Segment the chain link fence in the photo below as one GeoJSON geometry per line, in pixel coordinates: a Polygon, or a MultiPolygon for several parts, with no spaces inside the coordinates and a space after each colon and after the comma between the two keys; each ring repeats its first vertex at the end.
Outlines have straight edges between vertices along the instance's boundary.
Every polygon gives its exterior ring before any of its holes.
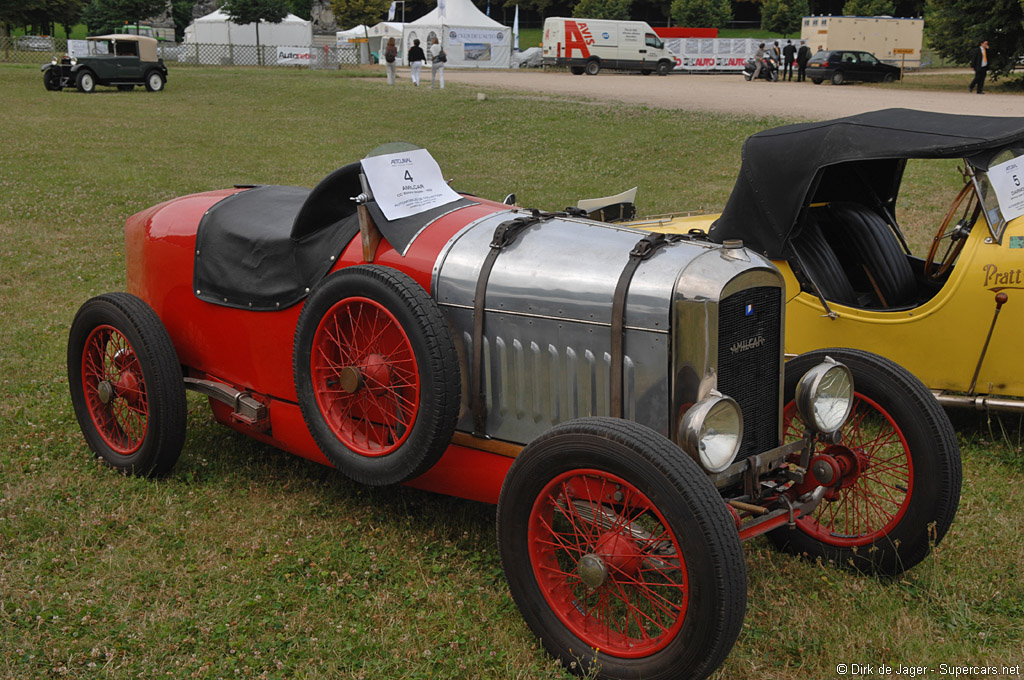
{"type": "MultiPolygon", "coordinates": [[[[246,66],[306,66],[319,69],[336,69],[342,66],[353,66],[372,62],[373,58],[357,44],[327,45],[319,47],[281,47],[274,45],[242,45],[191,43],[179,43],[160,41],[157,48],[158,54],[164,61],[203,65],[246,66]]],[[[0,37],[0,63],[16,63],[43,64],[68,53],[67,40],[40,36],[24,36],[20,37],[0,37]]]]}

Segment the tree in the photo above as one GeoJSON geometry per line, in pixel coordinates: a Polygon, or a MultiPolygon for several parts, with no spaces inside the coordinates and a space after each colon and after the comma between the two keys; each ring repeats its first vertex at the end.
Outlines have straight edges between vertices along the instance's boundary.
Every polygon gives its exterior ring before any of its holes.
{"type": "Polygon", "coordinates": [[[167,10],[167,0],[92,0],[90,4],[84,9],[81,15],[82,20],[87,26],[91,34],[100,34],[113,32],[117,28],[127,23],[140,24],[150,17],[164,15],[167,10]]]}
{"type": "Polygon", "coordinates": [[[895,4],[892,0],[848,0],[843,7],[843,14],[850,16],[894,16],[895,4]]]}
{"type": "Polygon", "coordinates": [[[580,0],[573,9],[572,16],[583,18],[619,20],[628,20],[630,16],[629,10],[632,0],[580,0]]]}
{"type": "Polygon", "coordinates": [[[732,18],[732,12],[730,0],[673,0],[671,7],[671,16],[674,23],[679,26],[701,28],[723,28],[732,18]]]}
{"type": "Polygon", "coordinates": [[[809,7],[808,0],[765,0],[762,4],[762,29],[787,35],[791,33],[796,33],[800,31],[803,17],[809,15],[809,7]]]}
{"type": "Polygon", "coordinates": [[[262,66],[262,53],[259,40],[259,24],[261,20],[270,23],[279,23],[288,15],[288,8],[285,0],[226,0],[221,9],[230,19],[234,23],[240,25],[255,24],[256,32],[257,62],[262,66]]]}
{"type": "Polygon", "coordinates": [[[988,40],[990,45],[988,53],[989,67],[996,77],[1009,74],[1020,55],[1024,53],[1024,9],[1018,0],[928,0],[925,12],[929,43],[945,58],[956,63],[965,64],[969,62],[970,51],[983,40],[988,40]]]}
{"type": "Polygon", "coordinates": [[[345,29],[364,24],[369,26],[374,25],[386,18],[390,0],[331,0],[331,9],[338,27],[345,29]]]}

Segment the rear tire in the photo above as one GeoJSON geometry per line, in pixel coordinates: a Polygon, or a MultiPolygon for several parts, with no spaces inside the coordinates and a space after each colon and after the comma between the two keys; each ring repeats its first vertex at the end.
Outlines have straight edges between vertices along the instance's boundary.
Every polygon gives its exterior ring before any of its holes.
{"type": "Polygon", "coordinates": [[[377,486],[400,483],[416,477],[431,467],[447,449],[459,414],[461,380],[455,347],[445,320],[433,299],[410,277],[396,270],[374,265],[348,267],[322,280],[312,291],[297,321],[293,358],[294,378],[300,409],[310,431],[323,453],[343,474],[360,483],[377,486]]]}
{"type": "Polygon", "coordinates": [[[151,71],[146,75],[145,86],[148,91],[153,92],[161,91],[164,89],[165,79],[161,73],[157,71],[151,71]]]}
{"type": "Polygon", "coordinates": [[[169,471],[180,456],[186,429],[186,401],[182,372],[172,341],[156,313],[141,299],[125,293],[113,293],[92,298],[81,306],[71,326],[67,354],[69,385],[74,411],[88,445],[106,464],[122,472],[139,476],[157,476],[169,471]]]}
{"type": "Polygon", "coordinates": [[[585,75],[593,76],[597,75],[601,69],[600,63],[595,59],[587,62],[584,68],[585,75]]]}
{"type": "Polygon", "coordinates": [[[837,71],[832,74],[831,80],[832,84],[837,86],[843,84],[845,79],[844,75],[841,71],[837,71]]]}
{"type": "Polygon", "coordinates": [[[585,70],[583,67],[577,66],[570,67],[570,72],[574,75],[583,75],[585,70]]]}
{"type": "Polygon", "coordinates": [[[851,486],[839,489],[831,500],[823,500],[813,515],[797,519],[795,529],[784,527],[767,534],[772,542],[782,550],[813,559],[820,559],[863,572],[896,575],[916,565],[944,538],[955,516],[960,498],[962,473],[959,449],[951,423],[929,390],[912,374],[888,359],[860,350],[832,348],[805,353],[785,365],[785,394],[784,429],[787,442],[802,435],[803,428],[793,402],[796,385],[803,373],[829,356],[846,365],[853,374],[856,399],[854,409],[842,431],[841,445],[857,452],[863,471],[851,486]]]}
{"type": "Polygon", "coordinates": [[[813,84],[818,85],[820,85],[823,81],[823,79],[817,78],[812,78],[811,80],[813,84]]]}
{"type": "Polygon", "coordinates": [[[548,650],[572,672],[589,677],[654,680],[674,678],[706,678],[724,661],[739,634],[745,613],[747,580],[744,559],[736,528],[717,490],[697,464],[664,437],[634,422],[608,418],[587,418],[560,424],[529,444],[514,461],[502,487],[497,516],[499,550],[510,591],[526,622],[548,650]]]}

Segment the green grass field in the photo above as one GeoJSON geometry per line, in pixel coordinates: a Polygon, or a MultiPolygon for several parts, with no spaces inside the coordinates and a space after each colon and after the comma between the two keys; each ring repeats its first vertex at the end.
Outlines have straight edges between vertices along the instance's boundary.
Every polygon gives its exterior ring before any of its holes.
{"type": "MultiPolygon", "coordinates": [[[[331,470],[253,442],[213,423],[205,399],[190,395],[188,437],[182,458],[167,479],[124,478],[93,461],[72,414],[65,369],[66,336],[77,307],[94,294],[125,289],[122,225],[129,214],[175,196],[243,183],[314,185],[322,176],[387,141],[404,140],[428,147],[456,188],[497,199],[514,190],[523,206],[557,209],[639,184],[642,213],[690,208],[721,209],[733,185],[743,138],[780,120],[692,113],[498,93],[478,102],[475,89],[451,86],[441,92],[336,72],[172,67],[166,92],[44,92],[38,67],[0,65],[4,115],[0,119],[0,442],[0,679],[44,678],[565,678],[526,627],[507,592],[495,546],[494,507],[407,489],[367,489],[349,482],[331,470]]],[[[761,538],[746,545],[750,602],[742,635],[716,679],[833,679],[837,664],[1012,665],[1024,663],[1024,509],[1024,468],[1020,421],[968,415],[956,419],[964,455],[964,497],[949,536],[924,563],[898,579],[878,580],[777,554],[761,538]]],[[[944,193],[956,171],[945,163],[911,170],[920,189],[905,197],[925,231],[953,195],[944,193]]]]}

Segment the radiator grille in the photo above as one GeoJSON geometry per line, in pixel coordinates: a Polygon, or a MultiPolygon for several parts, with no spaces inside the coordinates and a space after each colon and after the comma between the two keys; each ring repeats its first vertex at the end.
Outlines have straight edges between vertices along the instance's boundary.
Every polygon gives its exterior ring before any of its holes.
{"type": "Polygon", "coordinates": [[[744,418],[744,436],[738,460],[778,446],[778,418],[779,390],[781,386],[779,369],[781,332],[781,289],[776,287],[755,287],[733,294],[720,302],[719,313],[718,390],[738,402],[744,418]]]}

